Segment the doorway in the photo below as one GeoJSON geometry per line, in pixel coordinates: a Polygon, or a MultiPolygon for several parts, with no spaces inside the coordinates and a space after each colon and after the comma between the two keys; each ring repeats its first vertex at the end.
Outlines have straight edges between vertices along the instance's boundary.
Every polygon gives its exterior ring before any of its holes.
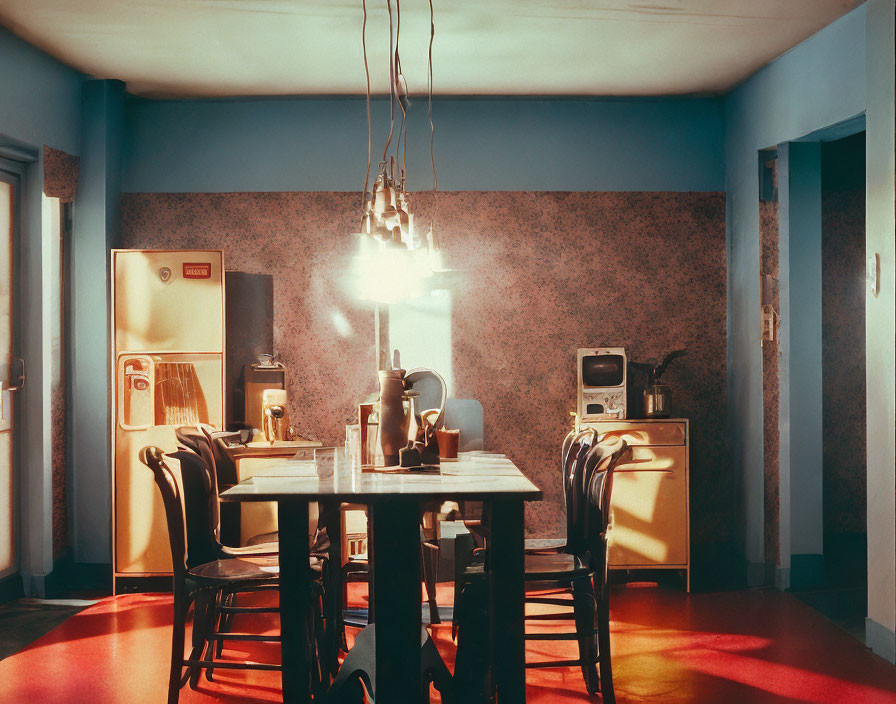
{"type": "Polygon", "coordinates": [[[822,180],[822,282],[823,506],[824,590],[816,595],[817,607],[860,639],[864,640],[867,609],[867,509],[866,433],[865,264],[865,177],[866,133],[862,132],[821,144],[822,180]]]}
{"type": "Polygon", "coordinates": [[[16,264],[19,223],[21,174],[15,165],[0,161],[0,603],[21,595],[22,587],[19,571],[18,545],[17,488],[15,440],[15,392],[21,388],[24,381],[24,364],[17,357],[16,339],[17,279],[18,268],[16,264]]]}
{"type": "Polygon", "coordinates": [[[778,146],[774,152],[760,152],[760,232],[762,271],[764,400],[766,416],[766,561],[776,565],[775,583],[818,610],[859,639],[864,639],[867,604],[866,338],[865,333],[866,282],[865,181],[866,135],[863,125],[852,122],[778,146]],[[766,334],[773,329],[766,310],[781,314],[780,337],[769,350],[766,334]],[[773,282],[775,254],[780,265],[780,292],[773,282]],[[776,228],[779,234],[777,252],[769,244],[776,228]]]}

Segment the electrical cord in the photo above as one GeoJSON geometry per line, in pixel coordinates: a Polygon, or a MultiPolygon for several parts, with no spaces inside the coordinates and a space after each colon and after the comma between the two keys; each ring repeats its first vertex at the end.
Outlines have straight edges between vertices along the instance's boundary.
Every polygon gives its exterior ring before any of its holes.
{"type": "Polygon", "coordinates": [[[390,58],[389,65],[390,112],[390,130],[384,150],[383,155],[382,162],[386,164],[388,151],[392,140],[394,129],[394,87],[395,83],[394,78],[394,65],[392,60],[393,44],[393,34],[394,28],[393,21],[392,4],[391,0],[386,0],[390,26],[389,31],[389,54],[390,58]]]}
{"type": "Polygon", "coordinates": [[[366,106],[367,128],[367,160],[363,191],[362,194],[362,213],[366,213],[367,207],[367,199],[371,158],[372,130],[371,124],[370,101],[370,79],[369,68],[366,45],[366,33],[367,15],[366,0],[362,0],[362,10],[363,14],[362,25],[362,47],[366,81],[366,106]]]}
{"type": "Polygon", "coordinates": [[[438,185],[434,156],[434,124],[432,114],[433,82],[433,69],[432,50],[435,32],[433,2],[429,0],[430,14],[430,38],[428,54],[428,114],[431,132],[430,141],[431,163],[433,178],[433,214],[431,218],[431,230],[435,239],[435,233],[434,231],[437,211],[438,185]]]}

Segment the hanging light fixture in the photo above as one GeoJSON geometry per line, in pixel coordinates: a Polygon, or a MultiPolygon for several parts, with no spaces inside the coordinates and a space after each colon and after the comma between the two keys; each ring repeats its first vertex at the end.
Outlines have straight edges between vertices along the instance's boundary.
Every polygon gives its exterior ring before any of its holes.
{"type": "MultiPolygon", "coordinates": [[[[390,129],[372,187],[368,188],[370,181],[372,139],[370,109],[370,75],[367,57],[366,36],[367,15],[366,0],[362,0],[362,44],[365,70],[368,141],[367,165],[362,196],[362,211],[360,233],[361,244],[355,274],[360,298],[383,303],[394,303],[424,295],[429,289],[428,281],[436,270],[441,270],[441,257],[433,228],[434,216],[430,220],[430,228],[424,232],[415,221],[408,192],[406,167],[407,139],[408,87],[403,74],[399,49],[401,22],[400,0],[394,0],[395,10],[393,15],[393,0],[386,0],[389,19],[389,55],[390,129]],[[396,135],[396,105],[401,112],[396,135]]],[[[432,0],[430,0],[430,36],[428,56],[428,114],[430,126],[430,152],[433,176],[433,213],[437,189],[437,180],[434,162],[434,124],[432,118],[432,49],[434,38],[434,18],[432,0]]]]}

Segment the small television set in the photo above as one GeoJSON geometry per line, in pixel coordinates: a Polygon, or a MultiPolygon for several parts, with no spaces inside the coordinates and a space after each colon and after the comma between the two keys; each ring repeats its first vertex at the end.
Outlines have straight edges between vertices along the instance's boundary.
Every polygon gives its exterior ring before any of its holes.
{"type": "Polygon", "coordinates": [[[626,406],[627,360],[624,347],[605,347],[603,348],[580,348],[577,354],[578,412],[582,421],[605,419],[626,419],[626,406]]]}

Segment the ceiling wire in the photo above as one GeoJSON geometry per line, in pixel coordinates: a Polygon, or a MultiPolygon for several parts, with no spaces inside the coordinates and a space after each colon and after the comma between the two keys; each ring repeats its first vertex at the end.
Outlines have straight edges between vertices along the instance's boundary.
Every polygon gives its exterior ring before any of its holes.
{"type": "Polygon", "coordinates": [[[399,47],[401,20],[400,0],[396,0],[396,7],[397,23],[394,62],[395,66],[395,89],[397,101],[402,114],[396,147],[396,160],[400,162],[400,182],[401,190],[404,190],[406,171],[407,127],[407,107],[408,95],[407,84],[402,71],[399,47]],[[404,89],[402,94],[402,86],[404,89]]]}
{"type": "Polygon", "coordinates": [[[394,28],[393,23],[392,5],[391,0],[386,0],[390,26],[389,39],[389,52],[390,60],[389,64],[390,112],[390,130],[384,150],[382,159],[382,163],[385,164],[387,160],[387,156],[394,130],[394,95],[395,93],[394,64],[391,58],[393,50],[393,32],[394,28]]]}
{"type": "Polygon", "coordinates": [[[370,78],[366,44],[366,31],[367,15],[366,0],[362,0],[362,10],[363,14],[362,25],[362,45],[366,82],[366,105],[367,127],[367,163],[363,190],[362,195],[362,212],[366,214],[367,206],[367,199],[370,169],[371,165],[371,151],[372,135],[370,105],[370,78]]]}
{"type": "Polygon", "coordinates": [[[433,69],[432,50],[435,32],[433,4],[432,0],[429,0],[430,14],[430,38],[428,54],[428,114],[431,134],[430,140],[431,163],[433,178],[433,214],[431,220],[431,227],[434,239],[436,236],[434,231],[437,209],[437,200],[438,184],[434,156],[434,124],[432,114],[433,82],[433,69]]]}

